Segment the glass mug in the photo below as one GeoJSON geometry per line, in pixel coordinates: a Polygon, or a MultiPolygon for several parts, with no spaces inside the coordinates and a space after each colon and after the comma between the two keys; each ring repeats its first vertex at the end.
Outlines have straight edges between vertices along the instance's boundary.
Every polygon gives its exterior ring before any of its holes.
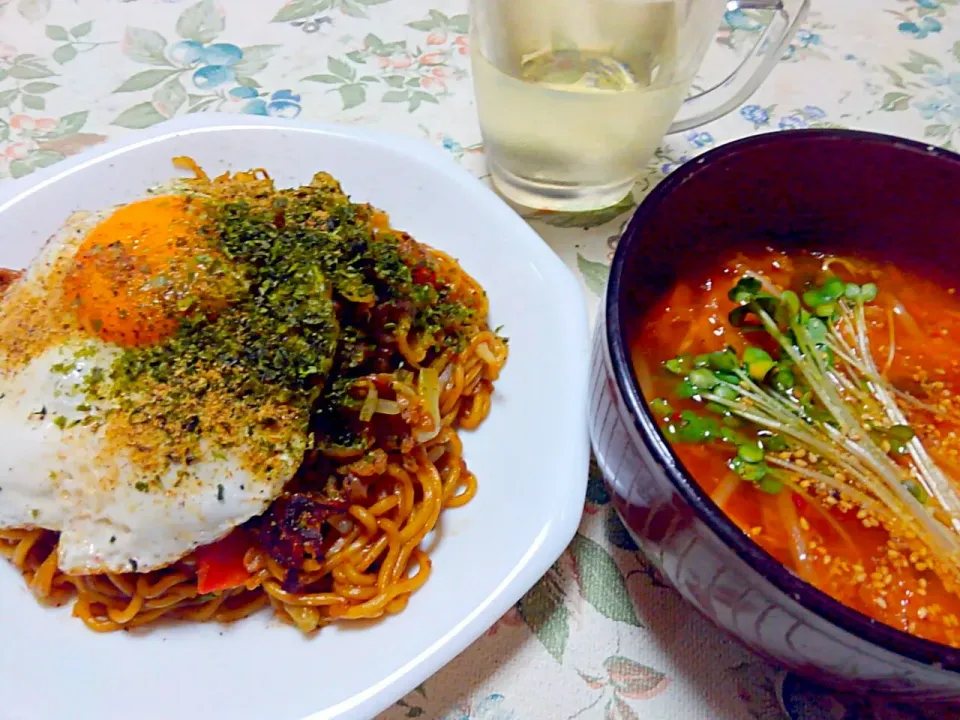
{"type": "Polygon", "coordinates": [[[628,193],[665,134],[689,129],[724,115],[749,97],[776,64],[806,13],[810,0],[506,0],[471,0],[472,63],[476,100],[487,161],[495,187],[507,198],[526,207],[571,211],[595,209],[615,204],[628,193]],[[773,9],[772,19],[740,65],[719,84],[689,98],[687,94],[726,9],[773,9]]]}

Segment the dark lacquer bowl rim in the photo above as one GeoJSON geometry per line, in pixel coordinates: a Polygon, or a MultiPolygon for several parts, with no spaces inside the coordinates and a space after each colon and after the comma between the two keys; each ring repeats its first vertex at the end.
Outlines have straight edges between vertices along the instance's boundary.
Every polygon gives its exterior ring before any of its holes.
{"type": "Polygon", "coordinates": [[[738,528],[698,485],[671,448],[648,406],[633,372],[620,305],[626,265],[636,246],[640,228],[657,213],[665,199],[712,163],[765,146],[815,142],[852,144],[864,147],[878,144],[902,153],[921,153],[939,162],[960,164],[960,155],[921,143],[887,135],[849,130],[792,130],[761,135],[733,142],[712,150],[687,163],[667,177],[643,200],[623,233],[613,258],[604,305],[606,336],[614,376],[620,392],[645,444],[681,496],[709,528],[752,569],[812,613],[854,636],[894,653],[921,663],[960,673],[960,650],[943,644],[923,639],[879,622],[844,605],[792,573],[738,528]]]}

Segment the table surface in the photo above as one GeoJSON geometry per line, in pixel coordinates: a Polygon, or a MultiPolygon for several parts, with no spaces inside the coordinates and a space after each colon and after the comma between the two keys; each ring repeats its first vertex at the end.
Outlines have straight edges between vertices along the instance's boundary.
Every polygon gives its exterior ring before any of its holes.
{"type": "MultiPolygon", "coordinates": [[[[186,113],[223,111],[373,125],[426,138],[441,146],[478,177],[487,178],[470,77],[466,0],[107,0],[0,0],[0,181],[23,176],[106,140],[186,113]]],[[[414,717],[485,720],[536,718],[672,719],[677,718],[782,719],[785,705],[793,718],[923,718],[920,709],[896,708],[865,698],[843,698],[812,687],[768,665],[721,634],[684,604],[634,549],[594,469],[591,475],[582,524],[573,544],[529,594],[459,658],[382,716],[390,720],[414,717]]],[[[527,213],[526,218],[582,280],[585,298],[594,314],[613,248],[632,207],[656,182],[683,162],[720,143],[756,133],[811,127],[849,127],[892,133],[950,148],[960,146],[960,0],[814,0],[815,8],[762,88],[738,110],[700,129],[667,138],[628,199],[612,209],[584,214],[527,213]]],[[[705,67],[728,69],[758,38],[764,19],[759,12],[728,12],[705,67]]],[[[960,717],[940,710],[937,718],[960,717]]]]}

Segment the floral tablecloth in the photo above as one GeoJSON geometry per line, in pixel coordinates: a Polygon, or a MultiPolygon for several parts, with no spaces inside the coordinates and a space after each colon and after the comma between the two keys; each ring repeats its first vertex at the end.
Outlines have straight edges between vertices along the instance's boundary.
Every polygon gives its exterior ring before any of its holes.
{"type": "MultiPolygon", "coordinates": [[[[483,179],[486,175],[470,80],[467,0],[272,0],[0,0],[0,180],[22,177],[108,139],[190,112],[231,112],[374,125],[430,139],[483,179]]],[[[867,698],[844,698],[817,689],[768,665],[724,636],[683,604],[641,557],[616,517],[595,468],[591,475],[581,528],[568,550],[528,595],[458,659],[383,715],[389,720],[414,717],[486,720],[539,718],[688,719],[873,718],[921,718],[922,709],[894,708],[867,698]]],[[[949,148],[960,147],[960,0],[814,0],[815,8],[768,81],[743,107],[706,127],[667,139],[628,199],[608,210],[583,214],[528,213],[526,218],[582,279],[585,297],[594,313],[613,248],[632,207],[660,178],[705,149],[748,134],[809,127],[852,127],[894,133],[949,148]]],[[[728,11],[706,67],[727,69],[757,40],[763,19],[758,11],[728,11]]],[[[960,711],[938,710],[938,718],[960,717],[960,711]]]]}

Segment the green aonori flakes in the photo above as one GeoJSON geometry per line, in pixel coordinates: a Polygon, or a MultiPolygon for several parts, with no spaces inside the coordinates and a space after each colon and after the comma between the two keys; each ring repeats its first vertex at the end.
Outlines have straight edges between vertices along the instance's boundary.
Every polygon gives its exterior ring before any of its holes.
{"type": "MultiPolygon", "coordinates": [[[[181,298],[176,309],[179,327],[173,336],[153,345],[126,348],[103,373],[88,376],[86,392],[90,400],[113,398],[134,427],[150,427],[182,448],[164,447],[174,459],[190,460],[201,434],[234,422],[229,403],[224,403],[222,418],[210,417],[211,402],[205,405],[206,415],[198,422],[198,399],[217,393],[237,401],[254,413],[267,405],[293,407],[295,420],[256,415],[268,434],[277,427],[299,423],[298,431],[306,432],[308,419],[320,416],[332,419],[353,405],[349,383],[326,387],[331,374],[348,381],[401,363],[398,339],[430,357],[462,351],[477,325],[475,302],[443,279],[434,257],[408,235],[384,227],[380,213],[368,205],[352,203],[333,177],[319,172],[310,183],[297,188],[277,189],[265,178],[199,179],[188,184],[191,203],[202,210],[204,232],[221,258],[221,271],[234,281],[227,301],[213,313],[192,296],[181,298]]],[[[340,428],[341,441],[360,446],[364,440],[340,428]]]]}

